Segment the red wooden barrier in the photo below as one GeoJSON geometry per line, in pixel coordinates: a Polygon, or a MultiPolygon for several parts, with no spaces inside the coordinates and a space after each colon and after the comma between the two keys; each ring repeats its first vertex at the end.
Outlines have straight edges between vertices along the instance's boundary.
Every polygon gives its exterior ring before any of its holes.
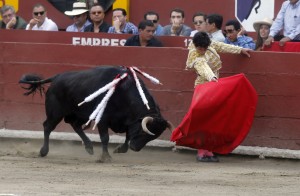
{"type": "MultiPolygon", "coordinates": [[[[68,32],[56,32],[36,31],[32,31],[16,30],[13,32],[9,30],[0,30],[0,42],[7,42],[14,41],[12,42],[46,43],[68,44],[77,45],[102,46],[123,46],[127,38],[133,35],[127,34],[120,34],[96,33],[92,33],[84,32],[86,33],[68,32]]],[[[177,37],[165,36],[161,36],[157,38],[160,39],[165,47],[187,47],[191,41],[191,37],[177,37]]]]}
{"type": "Polygon", "coordinates": [[[181,73],[184,68],[184,61],[181,67],[177,67],[171,68],[167,65],[179,63],[177,58],[184,59],[187,54],[187,50],[178,48],[174,51],[169,48],[162,48],[157,51],[155,48],[144,48],[147,50],[141,50],[134,47],[100,47],[80,46],[49,44],[11,43],[0,43],[0,60],[1,64],[0,81],[1,86],[0,91],[0,95],[2,99],[0,106],[1,111],[7,111],[0,114],[1,123],[2,127],[21,129],[37,129],[41,130],[41,124],[44,119],[44,111],[43,107],[44,99],[38,96],[32,97],[22,97],[22,90],[17,83],[22,74],[35,72],[40,73],[47,77],[60,72],[70,70],[86,69],[98,65],[114,65],[137,66],[148,73],[160,79],[164,86],[155,86],[149,82],[148,85],[155,97],[157,98],[162,110],[168,119],[177,122],[183,117],[185,111],[181,108],[188,108],[189,101],[182,100],[186,97],[191,97],[193,82],[193,77],[187,76],[187,80],[178,85],[177,78],[191,73],[187,72],[181,73]],[[174,89],[179,93],[178,99],[173,99],[174,89]],[[165,78],[165,76],[173,73],[174,78],[165,78]],[[38,118],[37,126],[32,127],[36,122],[38,118]],[[165,54],[167,58],[163,58],[161,54],[165,54]],[[176,58],[169,59],[173,54],[176,58]],[[174,117],[167,117],[171,115],[175,114],[174,117]],[[38,108],[36,112],[33,108],[38,108]],[[24,127],[24,123],[29,125],[24,127]]]}
{"type": "Polygon", "coordinates": [[[300,52],[300,42],[286,42],[284,46],[280,46],[279,43],[280,42],[274,42],[269,46],[265,46],[263,49],[263,51],[281,52],[300,52]]]}
{"type": "MultiPolygon", "coordinates": [[[[26,97],[22,96],[23,91],[17,83],[22,74],[36,72],[48,77],[54,74],[69,70],[79,70],[106,64],[114,65],[137,66],[161,80],[164,85],[158,86],[145,82],[161,107],[163,115],[178,126],[189,106],[193,91],[194,73],[184,70],[187,53],[186,48],[157,48],[100,46],[96,47],[86,46],[75,46],[71,44],[21,43],[17,39],[17,35],[8,42],[3,42],[3,35],[10,36],[2,32],[0,38],[0,59],[0,127],[9,129],[42,130],[42,123],[45,119],[44,104],[44,99],[37,95],[33,97],[26,97]]],[[[300,92],[300,68],[298,64],[300,57],[300,53],[285,53],[253,52],[251,58],[236,55],[222,54],[223,64],[222,77],[244,72],[257,91],[259,96],[258,106],[252,128],[243,145],[273,147],[300,150],[299,142],[300,136],[300,106],[299,102],[300,92]]],[[[56,129],[60,131],[71,131],[71,127],[63,124],[56,129]]],[[[168,140],[171,133],[167,132],[160,138],[168,140]]],[[[54,34],[48,34],[48,39],[52,40],[54,34]]],[[[20,35],[23,31],[13,32],[20,35]]],[[[67,34],[56,33],[62,36],[67,34]]]]}

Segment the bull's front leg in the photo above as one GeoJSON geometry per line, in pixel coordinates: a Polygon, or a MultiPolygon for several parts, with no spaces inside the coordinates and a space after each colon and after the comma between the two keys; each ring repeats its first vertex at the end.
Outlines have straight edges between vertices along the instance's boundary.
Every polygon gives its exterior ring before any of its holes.
{"type": "Polygon", "coordinates": [[[103,163],[104,162],[110,162],[112,158],[111,157],[108,151],[109,136],[108,132],[108,128],[109,127],[101,125],[103,126],[98,126],[98,130],[100,137],[100,138],[102,145],[102,154],[99,160],[99,162],[103,163]]]}
{"type": "Polygon", "coordinates": [[[93,155],[94,153],[93,149],[93,145],[91,141],[86,135],[81,127],[81,124],[75,121],[70,123],[73,128],[75,131],[80,137],[84,143],[85,147],[85,149],[89,154],[93,155]]]}
{"type": "Polygon", "coordinates": [[[117,153],[125,153],[127,152],[129,147],[128,142],[129,144],[129,139],[128,132],[126,132],[126,138],[124,143],[117,146],[115,150],[112,152],[117,153]]]}

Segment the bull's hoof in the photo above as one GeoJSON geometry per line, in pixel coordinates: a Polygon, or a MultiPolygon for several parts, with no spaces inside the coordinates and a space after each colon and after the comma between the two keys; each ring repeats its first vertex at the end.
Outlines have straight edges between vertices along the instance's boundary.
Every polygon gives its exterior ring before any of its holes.
{"type": "Polygon", "coordinates": [[[131,145],[130,148],[132,150],[136,152],[140,151],[142,148],[143,147],[138,147],[138,148],[135,146],[131,145]]]}
{"type": "Polygon", "coordinates": [[[100,159],[95,162],[100,163],[108,163],[112,162],[112,159],[110,155],[102,155],[100,159]]]}
{"type": "Polygon", "coordinates": [[[126,153],[128,150],[128,145],[122,144],[120,146],[119,144],[113,152],[114,153],[126,153]]]}
{"type": "Polygon", "coordinates": [[[49,150],[48,148],[44,147],[43,146],[40,150],[40,156],[43,157],[44,157],[48,154],[49,150]]]}
{"type": "Polygon", "coordinates": [[[85,149],[90,155],[93,155],[94,154],[93,147],[92,145],[87,145],[86,144],[85,149]]]}

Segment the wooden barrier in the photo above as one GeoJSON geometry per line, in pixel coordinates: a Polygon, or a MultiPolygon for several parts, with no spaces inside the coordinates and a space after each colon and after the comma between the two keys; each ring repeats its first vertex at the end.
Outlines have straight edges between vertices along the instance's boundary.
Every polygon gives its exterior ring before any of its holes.
{"type": "Polygon", "coordinates": [[[275,42],[273,42],[269,47],[265,46],[263,49],[263,51],[282,52],[300,52],[300,42],[286,42],[284,46],[280,46],[278,41],[275,42]]]}
{"type": "MultiPolygon", "coordinates": [[[[58,32],[34,31],[32,31],[16,30],[18,31],[2,30],[0,28],[0,42],[7,42],[14,41],[12,42],[35,43],[44,43],[67,44],[77,45],[100,46],[124,46],[126,39],[133,35],[130,34],[118,34],[98,33],[84,32],[86,33],[78,32],[66,32],[62,31],[58,32]]],[[[192,41],[190,37],[183,37],[159,36],[158,39],[162,41],[163,45],[166,47],[187,47],[190,42],[192,41]]]]}
{"type": "MultiPolygon", "coordinates": [[[[48,77],[61,72],[71,70],[80,70],[103,65],[113,65],[136,66],[161,80],[164,86],[156,86],[148,82],[146,84],[161,107],[162,114],[176,125],[180,123],[188,108],[192,97],[195,73],[184,70],[188,49],[182,48],[158,48],[103,46],[94,47],[90,46],[75,46],[71,44],[37,43],[21,43],[12,39],[8,42],[0,41],[0,128],[30,130],[42,130],[42,123],[45,119],[44,98],[38,95],[26,97],[22,95],[23,91],[17,83],[22,74],[36,72],[48,77]]],[[[250,59],[240,55],[222,54],[223,66],[221,76],[227,76],[239,73],[244,73],[258,92],[259,100],[254,122],[252,128],[243,145],[272,147],[286,149],[300,149],[300,125],[300,106],[299,102],[300,94],[300,67],[298,63],[300,59],[300,53],[285,53],[253,52],[250,59]]],[[[55,131],[72,131],[70,126],[61,123],[55,131]]],[[[169,140],[170,132],[165,132],[160,138],[169,140]]]]}

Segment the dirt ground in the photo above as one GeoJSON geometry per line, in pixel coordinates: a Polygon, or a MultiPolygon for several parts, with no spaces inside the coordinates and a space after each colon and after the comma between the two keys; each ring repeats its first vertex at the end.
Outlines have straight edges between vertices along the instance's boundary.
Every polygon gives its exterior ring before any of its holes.
{"type": "Polygon", "coordinates": [[[96,161],[100,156],[100,147],[97,143],[94,147],[95,155],[87,154],[80,142],[64,141],[51,141],[49,155],[42,159],[38,154],[42,141],[36,140],[0,138],[0,195],[49,195],[53,196],[60,195],[77,195],[81,196],[92,195],[173,195],[247,195],[299,195],[300,189],[300,161],[284,159],[261,159],[257,157],[232,155],[220,156],[220,163],[202,163],[196,162],[195,151],[185,150],[174,152],[169,148],[153,148],[148,147],[139,152],[130,151],[125,154],[113,154],[114,144],[109,149],[113,158],[112,163],[97,163],[96,161]]]}

